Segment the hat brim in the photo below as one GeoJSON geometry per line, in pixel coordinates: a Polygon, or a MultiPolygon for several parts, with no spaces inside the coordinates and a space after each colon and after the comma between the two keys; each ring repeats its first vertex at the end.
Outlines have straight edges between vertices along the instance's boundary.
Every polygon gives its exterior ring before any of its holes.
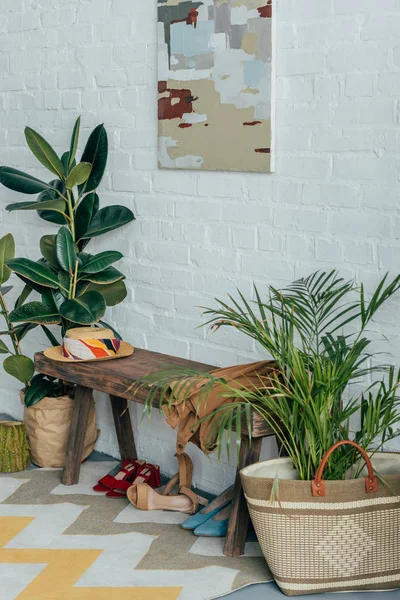
{"type": "Polygon", "coordinates": [[[62,350],[62,346],[52,347],[45,350],[44,354],[46,357],[56,361],[63,362],[73,363],[96,362],[109,360],[113,360],[130,356],[135,352],[133,346],[126,342],[121,341],[120,347],[116,354],[112,356],[98,358],[86,359],[82,360],[67,358],[63,356],[62,350]]]}

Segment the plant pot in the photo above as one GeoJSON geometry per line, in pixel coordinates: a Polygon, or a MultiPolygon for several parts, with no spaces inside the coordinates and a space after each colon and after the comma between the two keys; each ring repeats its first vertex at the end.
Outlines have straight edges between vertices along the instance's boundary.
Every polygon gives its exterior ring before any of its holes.
{"type": "Polygon", "coordinates": [[[385,590],[400,587],[400,546],[399,542],[400,518],[400,454],[379,453],[372,458],[372,465],[383,478],[383,482],[372,476],[340,481],[320,481],[318,488],[310,481],[299,481],[290,458],[274,459],[248,466],[241,471],[242,483],[252,521],[264,555],[278,585],[285,594],[291,596],[316,593],[364,590],[385,590]],[[315,495],[320,489],[324,489],[324,496],[315,495]]]}
{"type": "MultiPolygon", "coordinates": [[[[74,409],[75,401],[67,396],[60,397],[46,397],[33,406],[29,407],[24,406],[24,421],[31,449],[32,462],[41,467],[64,467],[66,450],[72,414],[74,409]]],[[[96,421],[94,401],[92,401],[89,413],[88,424],[85,437],[82,461],[86,459],[93,450],[98,436],[96,421]]],[[[21,392],[21,400],[23,401],[23,392],[21,392]]]]}
{"type": "Polygon", "coordinates": [[[12,473],[25,470],[30,465],[30,454],[27,440],[25,427],[23,423],[14,421],[0,421],[0,473],[12,473]]]}

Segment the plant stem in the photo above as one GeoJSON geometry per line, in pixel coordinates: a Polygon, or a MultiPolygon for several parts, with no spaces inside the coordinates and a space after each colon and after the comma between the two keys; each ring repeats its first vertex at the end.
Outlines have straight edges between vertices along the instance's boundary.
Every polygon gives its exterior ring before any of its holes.
{"type": "Polygon", "coordinates": [[[75,230],[74,212],[73,208],[71,195],[71,191],[67,189],[67,198],[68,208],[70,219],[70,228],[72,237],[74,242],[75,242],[75,235],[76,237],[75,230]]]}
{"type": "Polygon", "coordinates": [[[9,312],[2,293],[0,291],[0,304],[2,308],[2,313],[6,321],[9,334],[11,340],[16,354],[21,355],[22,354],[17,336],[11,323],[9,317],[9,312]]]}
{"type": "Polygon", "coordinates": [[[77,281],[78,273],[78,260],[76,260],[75,269],[73,280],[72,298],[75,298],[76,292],[77,281]]]}

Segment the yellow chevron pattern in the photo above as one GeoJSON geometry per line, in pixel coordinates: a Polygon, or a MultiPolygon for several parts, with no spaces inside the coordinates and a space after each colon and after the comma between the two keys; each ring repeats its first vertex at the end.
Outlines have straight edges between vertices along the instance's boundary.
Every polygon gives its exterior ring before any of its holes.
{"type": "Polygon", "coordinates": [[[182,588],[172,587],[138,587],[134,588],[114,587],[79,588],[74,586],[79,579],[101,554],[103,550],[64,550],[8,549],[4,547],[35,519],[30,517],[0,517],[0,563],[17,564],[47,564],[43,570],[18,596],[18,600],[176,600],[181,592],[182,588]]]}

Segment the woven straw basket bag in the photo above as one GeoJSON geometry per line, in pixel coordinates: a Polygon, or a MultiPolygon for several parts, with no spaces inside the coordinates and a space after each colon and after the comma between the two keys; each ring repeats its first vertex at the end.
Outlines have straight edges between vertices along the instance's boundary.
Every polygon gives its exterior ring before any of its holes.
{"type": "Polygon", "coordinates": [[[290,458],[283,458],[257,463],[242,469],[241,478],[252,521],[264,555],[278,585],[285,594],[291,596],[314,593],[365,590],[386,590],[400,587],[400,454],[377,453],[371,460],[362,448],[353,442],[342,441],[336,444],[327,452],[319,468],[314,481],[299,481],[290,458]],[[365,477],[341,481],[322,481],[323,471],[331,453],[341,444],[350,444],[356,447],[364,457],[366,464],[365,477]],[[277,492],[271,497],[275,478],[279,479],[277,492]],[[374,470],[382,477],[375,477],[374,470]]]}

